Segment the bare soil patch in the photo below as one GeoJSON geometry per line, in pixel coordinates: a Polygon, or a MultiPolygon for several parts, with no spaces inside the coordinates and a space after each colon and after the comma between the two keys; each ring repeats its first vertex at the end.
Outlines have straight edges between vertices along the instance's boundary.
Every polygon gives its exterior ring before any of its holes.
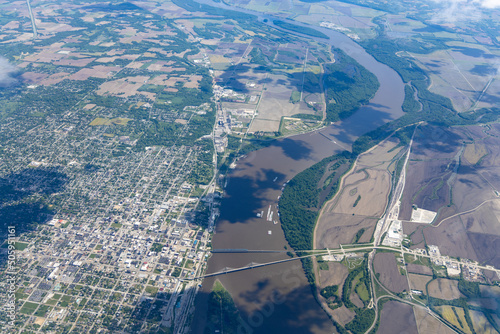
{"type": "Polygon", "coordinates": [[[316,244],[316,248],[338,248],[340,244],[351,244],[356,234],[361,228],[365,229],[363,236],[367,235],[371,237],[374,228],[377,222],[377,219],[361,216],[354,216],[350,214],[326,213],[321,216],[321,223],[319,223],[316,231],[317,235],[316,244]]]}
{"type": "Polygon", "coordinates": [[[403,222],[402,227],[403,225],[403,233],[409,236],[411,240],[412,244],[411,249],[418,248],[424,248],[425,246],[424,240],[424,236],[422,232],[424,228],[428,227],[428,225],[424,224],[417,223],[403,222]]]}
{"type": "MultiPolygon", "coordinates": [[[[140,81],[135,78],[130,77],[128,78],[124,78],[106,82],[102,83],[96,93],[100,95],[112,95],[125,97],[129,97],[137,94],[138,92],[137,90],[143,85],[144,81],[140,81]]],[[[141,92],[141,94],[145,94],[149,92],[141,92]]]]}
{"type": "Polygon", "coordinates": [[[479,233],[468,233],[469,239],[480,262],[487,265],[491,265],[497,268],[500,267],[500,236],[496,235],[492,235],[479,233]]]}
{"type": "Polygon", "coordinates": [[[351,302],[357,307],[360,308],[364,307],[363,301],[360,298],[357,293],[351,293],[349,297],[351,302]]]}
{"type": "Polygon", "coordinates": [[[410,288],[413,290],[419,290],[424,292],[425,294],[426,289],[426,285],[431,279],[432,281],[432,276],[413,274],[409,273],[410,284],[410,288]]]}
{"type": "Polygon", "coordinates": [[[498,160],[500,153],[498,148],[500,145],[498,142],[498,136],[500,136],[500,127],[497,123],[489,125],[482,130],[489,136],[485,138],[483,142],[489,150],[491,156],[488,156],[487,162],[485,164],[481,163],[481,166],[493,166],[498,160]]]}
{"type": "Polygon", "coordinates": [[[344,325],[348,323],[353,319],[354,319],[355,313],[355,312],[343,306],[340,307],[332,311],[331,313],[335,321],[339,322],[340,324],[344,325]]]}
{"type": "Polygon", "coordinates": [[[420,274],[427,275],[432,275],[432,269],[426,266],[417,264],[408,263],[407,266],[407,271],[410,273],[420,274]]]}
{"type": "Polygon", "coordinates": [[[84,68],[70,76],[69,80],[86,80],[90,77],[102,78],[106,78],[110,77],[113,73],[114,72],[116,72],[121,68],[117,66],[107,66],[99,65],[91,68],[84,68]]]}
{"type": "Polygon", "coordinates": [[[200,82],[202,78],[203,77],[198,75],[194,75],[189,77],[189,81],[187,81],[184,85],[184,87],[189,88],[198,88],[199,86],[199,82],[200,82]]]}
{"type": "Polygon", "coordinates": [[[449,203],[449,188],[446,182],[451,175],[451,171],[447,171],[449,160],[415,161],[409,160],[407,165],[406,180],[399,219],[404,220],[411,220],[412,205],[415,204],[420,208],[437,212],[439,208],[449,203]]]}
{"type": "Polygon", "coordinates": [[[325,247],[333,248],[346,243],[352,243],[357,232],[361,229],[365,230],[358,242],[369,242],[378,218],[382,215],[387,204],[387,199],[391,186],[391,176],[388,170],[399,150],[392,150],[397,146],[398,140],[388,140],[383,142],[370,151],[361,155],[358,159],[355,167],[343,179],[338,193],[324,205],[318,221],[315,233],[316,237],[315,246],[320,248],[325,247]]]}
{"type": "Polygon", "coordinates": [[[77,59],[65,58],[67,59],[63,59],[54,62],[55,65],[64,66],[69,66],[84,67],[96,59],[97,58],[91,58],[77,59]]]}
{"type": "Polygon", "coordinates": [[[472,213],[461,215],[460,217],[462,221],[465,225],[468,232],[479,233],[487,233],[487,234],[500,236],[500,198],[499,200],[493,201],[486,203],[477,210],[472,213]]]}
{"type": "Polygon", "coordinates": [[[48,77],[48,75],[44,73],[28,72],[26,72],[22,74],[21,77],[23,80],[24,81],[28,83],[39,83],[44,79],[48,77]]]}
{"type": "Polygon", "coordinates": [[[46,78],[40,82],[41,84],[46,85],[51,85],[56,84],[62,81],[70,76],[70,73],[64,72],[58,72],[60,73],[55,73],[46,78]]]}
{"type": "Polygon", "coordinates": [[[332,285],[338,285],[339,289],[338,293],[341,294],[342,286],[344,281],[348,274],[348,270],[346,266],[338,262],[328,262],[329,270],[319,270],[319,279],[321,288],[332,285]]]}
{"type": "Polygon", "coordinates": [[[352,172],[344,178],[344,184],[347,185],[351,185],[356,183],[366,178],[367,177],[366,173],[362,172],[361,170],[357,169],[356,172],[352,172]]]}
{"type": "Polygon", "coordinates": [[[481,157],[482,157],[488,153],[484,144],[480,142],[474,142],[474,143],[466,145],[464,153],[464,157],[469,163],[473,165],[477,163],[481,157]]]}
{"type": "Polygon", "coordinates": [[[298,84],[284,75],[269,75],[265,86],[266,90],[262,92],[261,100],[259,106],[259,113],[257,116],[250,129],[251,132],[262,131],[279,131],[279,123],[282,116],[292,116],[296,114],[313,114],[316,112],[311,108],[309,108],[303,101],[293,104],[290,102],[291,92],[290,86],[298,84]],[[265,120],[269,122],[262,122],[265,120]]]}
{"type": "Polygon", "coordinates": [[[267,119],[255,119],[252,123],[250,128],[250,132],[262,131],[265,132],[275,132],[279,130],[280,122],[279,120],[267,119]]]}
{"type": "MultiPolygon", "coordinates": [[[[495,57],[487,48],[475,42],[486,43],[490,43],[489,38],[479,37],[475,37],[475,40],[470,40],[471,43],[453,41],[448,43],[450,48],[433,52],[429,54],[415,54],[416,59],[421,67],[430,72],[430,76],[433,84],[429,89],[433,92],[448,97],[452,101],[453,105],[458,112],[462,112],[467,110],[475,103],[477,95],[488,82],[491,76],[496,72],[495,57]]],[[[493,87],[488,93],[488,98],[483,98],[477,107],[490,107],[499,99],[498,92],[493,87]]]]}
{"type": "Polygon", "coordinates": [[[414,334],[418,334],[417,324],[415,318],[412,306],[402,303],[394,301],[389,301],[384,304],[382,309],[380,321],[380,325],[377,333],[397,333],[414,334]]]}
{"type": "Polygon", "coordinates": [[[395,254],[393,253],[376,253],[374,260],[374,268],[376,273],[380,273],[379,279],[382,284],[390,290],[394,292],[401,292],[409,289],[407,280],[405,276],[401,274],[397,266],[395,254]]]}
{"type": "Polygon", "coordinates": [[[419,223],[406,222],[406,221],[402,223],[403,231],[404,234],[410,235],[418,232],[416,232],[419,228],[420,227],[425,226],[419,223]]]}
{"type": "Polygon", "coordinates": [[[428,291],[430,296],[432,297],[449,300],[460,298],[461,294],[458,288],[458,281],[454,280],[451,280],[443,278],[438,278],[430,283],[428,286],[428,291]]]}
{"type": "Polygon", "coordinates": [[[453,186],[453,202],[457,208],[458,213],[473,209],[485,201],[496,197],[490,186],[486,180],[478,174],[479,171],[473,168],[466,166],[461,166],[458,171],[457,179],[453,186]]]}
{"type": "Polygon", "coordinates": [[[395,138],[390,138],[383,142],[378,146],[374,149],[361,155],[358,161],[358,165],[361,167],[378,167],[378,169],[383,169],[385,164],[393,159],[397,154],[403,147],[397,148],[395,147],[399,144],[399,140],[395,138]]]}
{"type": "Polygon", "coordinates": [[[414,311],[417,325],[419,333],[434,334],[453,334],[456,333],[429,314],[426,309],[422,308],[416,307],[414,311]]]}
{"type": "Polygon", "coordinates": [[[442,255],[447,255],[457,257],[468,258],[474,260],[478,260],[475,250],[469,238],[466,229],[458,216],[456,219],[451,219],[444,222],[438,227],[431,227],[425,228],[423,232],[427,243],[431,245],[438,245],[442,255]]]}
{"type": "Polygon", "coordinates": [[[420,208],[436,212],[450,203],[450,191],[448,181],[453,181],[455,177],[457,155],[462,148],[462,144],[465,138],[459,130],[453,129],[444,129],[432,126],[420,126],[415,133],[414,140],[407,168],[406,181],[402,200],[402,204],[399,218],[403,220],[410,220],[411,215],[412,205],[415,204],[420,208]]]}
{"type": "Polygon", "coordinates": [[[445,128],[427,125],[428,126],[419,126],[415,133],[410,159],[426,160],[430,160],[434,158],[447,159],[452,159],[461,148],[463,140],[464,139],[459,131],[453,128],[445,128]]]}
{"type": "Polygon", "coordinates": [[[387,204],[387,197],[390,191],[391,177],[388,172],[381,170],[367,170],[369,178],[353,185],[345,186],[342,194],[334,210],[337,213],[351,214],[367,216],[379,217],[382,215],[387,204]],[[357,190],[353,196],[351,190],[356,188],[357,190]],[[358,200],[358,195],[360,199],[358,200]]]}
{"type": "Polygon", "coordinates": [[[495,281],[498,281],[498,277],[496,273],[496,271],[490,270],[483,270],[483,273],[487,283],[492,284],[494,284],[495,281]]]}

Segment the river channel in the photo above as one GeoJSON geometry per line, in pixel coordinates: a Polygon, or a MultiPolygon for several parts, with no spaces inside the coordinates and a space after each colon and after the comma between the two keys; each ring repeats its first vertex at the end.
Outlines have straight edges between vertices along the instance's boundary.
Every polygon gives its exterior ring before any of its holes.
{"type": "MultiPolygon", "coordinates": [[[[314,132],[277,140],[270,146],[251,153],[238,161],[236,168],[229,173],[225,194],[220,207],[221,213],[212,242],[213,249],[284,250],[287,245],[277,214],[278,197],[284,183],[298,173],[324,158],[350,148],[355,139],[361,135],[403,115],[401,108],[404,97],[404,88],[402,80],[396,72],[387,66],[378,62],[359,45],[343,34],[325,28],[313,27],[331,38],[317,40],[341,49],[376,76],[381,86],[372,100],[349,118],[314,132]],[[266,220],[271,211],[273,216],[270,221],[266,220]],[[256,217],[262,212],[262,217],[256,217]]],[[[314,297],[303,272],[300,261],[293,261],[217,276],[233,298],[242,318],[237,333],[334,333],[333,325],[314,297]]],[[[253,262],[260,263],[289,258],[285,253],[242,253],[232,254],[216,253],[209,259],[207,273],[219,271],[226,267],[236,268],[245,266],[253,262]]],[[[209,278],[204,281],[196,300],[195,318],[192,329],[194,333],[203,333],[206,321],[207,298],[215,279],[209,278]]],[[[266,20],[272,26],[273,16],[233,7],[207,0],[195,0],[201,3],[256,15],[260,21],[266,20]]]]}

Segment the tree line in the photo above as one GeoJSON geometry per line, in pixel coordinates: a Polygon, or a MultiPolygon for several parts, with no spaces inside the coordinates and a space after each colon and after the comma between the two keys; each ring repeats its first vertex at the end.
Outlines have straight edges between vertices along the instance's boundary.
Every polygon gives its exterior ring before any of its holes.
{"type": "Polygon", "coordinates": [[[336,62],[324,66],[325,72],[324,76],[325,98],[327,102],[326,111],[326,120],[332,122],[347,118],[357,111],[360,106],[368,103],[371,98],[375,95],[380,85],[375,75],[370,72],[340,50],[334,49],[336,62]]]}

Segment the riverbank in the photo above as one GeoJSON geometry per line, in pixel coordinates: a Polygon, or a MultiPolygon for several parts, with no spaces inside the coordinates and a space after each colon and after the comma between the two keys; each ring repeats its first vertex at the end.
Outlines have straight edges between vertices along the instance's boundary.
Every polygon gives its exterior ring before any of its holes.
{"type": "MultiPolygon", "coordinates": [[[[401,107],[404,97],[403,83],[397,73],[388,67],[378,62],[347,36],[327,29],[321,29],[323,33],[330,37],[329,41],[321,40],[341,49],[376,76],[381,86],[370,102],[346,119],[314,132],[277,140],[267,147],[248,154],[245,158],[239,159],[236,168],[229,173],[227,185],[220,209],[221,213],[212,242],[213,248],[280,249],[290,248],[280,225],[266,220],[268,209],[277,217],[278,196],[282,193],[283,184],[300,172],[325,158],[349,149],[358,137],[402,115],[401,107]],[[266,212],[263,218],[258,218],[256,213],[266,212]]],[[[225,275],[218,277],[233,298],[243,320],[254,333],[282,332],[297,333],[333,333],[333,324],[314,298],[309,284],[299,263],[289,262],[225,275]]],[[[209,260],[207,273],[218,271],[226,267],[242,267],[252,262],[261,263],[287,258],[286,253],[270,254],[214,254],[209,260]]],[[[206,279],[196,302],[196,310],[193,333],[203,333],[206,316],[206,299],[213,284],[213,279],[206,279]]],[[[272,25],[273,17],[268,15],[260,15],[259,20],[267,19],[268,24],[272,25]]],[[[203,0],[203,2],[219,6],[225,5],[203,0]]],[[[239,12],[242,9],[230,7],[239,12]]]]}

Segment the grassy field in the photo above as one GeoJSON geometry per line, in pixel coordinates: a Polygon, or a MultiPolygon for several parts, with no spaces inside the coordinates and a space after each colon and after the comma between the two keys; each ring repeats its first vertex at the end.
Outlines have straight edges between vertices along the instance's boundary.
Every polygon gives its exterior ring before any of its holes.
{"type": "Polygon", "coordinates": [[[228,63],[232,60],[229,58],[225,57],[221,55],[211,55],[209,58],[212,63],[228,63]]]}
{"type": "Polygon", "coordinates": [[[428,258],[424,257],[420,257],[416,255],[405,254],[404,257],[406,263],[428,266],[430,265],[430,262],[428,258]]]}
{"type": "Polygon", "coordinates": [[[472,333],[465,319],[464,312],[463,308],[456,307],[450,306],[441,306],[437,308],[443,317],[445,319],[451,323],[456,327],[468,334],[472,333]]]}
{"type": "Polygon", "coordinates": [[[464,158],[471,164],[475,164],[484,156],[489,153],[488,152],[484,144],[480,142],[474,142],[474,143],[466,145],[464,153],[464,158]]]}
{"type": "Polygon", "coordinates": [[[157,294],[158,290],[158,288],[157,287],[149,286],[150,285],[146,286],[145,291],[147,293],[151,295],[151,296],[155,296],[157,294]]]}
{"type": "Polygon", "coordinates": [[[15,249],[19,251],[22,251],[28,247],[29,243],[19,242],[15,242],[15,249]]]}
{"type": "Polygon", "coordinates": [[[39,317],[43,317],[53,308],[47,305],[40,305],[38,309],[36,311],[34,315],[39,317]]]}
{"type": "Polygon", "coordinates": [[[298,91],[292,91],[290,99],[290,102],[294,104],[299,102],[301,97],[301,93],[298,91]]]}
{"type": "Polygon", "coordinates": [[[363,302],[369,302],[370,298],[369,292],[365,284],[359,281],[363,276],[363,273],[361,273],[357,276],[359,277],[356,277],[355,282],[353,285],[355,286],[354,290],[355,292],[360,298],[363,302]]]}
{"type": "Polygon", "coordinates": [[[25,314],[33,314],[39,305],[39,304],[31,302],[25,302],[23,306],[22,307],[19,312],[25,314]]]}
{"type": "Polygon", "coordinates": [[[54,306],[57,304],[58,299],[49,299],[46,303],[46,304],[54,306]]]}

